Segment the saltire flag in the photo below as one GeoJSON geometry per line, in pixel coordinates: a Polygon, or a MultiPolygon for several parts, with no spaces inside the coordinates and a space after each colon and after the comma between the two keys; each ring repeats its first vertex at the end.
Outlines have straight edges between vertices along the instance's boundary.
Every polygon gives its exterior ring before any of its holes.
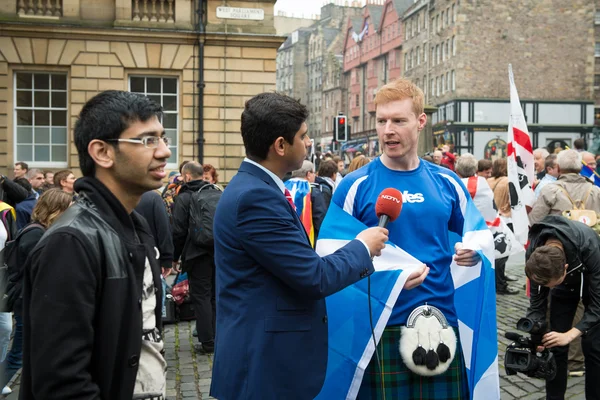
{"type": "MultiPolygon", "coordinates": [[[[498,370],[495,283],[493,264],[494,252],[492,235],[470,198],[460,188],[461,206],[465,220],[462,238],[454,234],[450,237],[452,246],[461,240],[465,248],[476,250],[481,257],[481,262],[470,268],[460,267],[454,262],[450,265],[455,287],[455,302],[459,323],[459,329],[472,399],[500,399],[498,370]]],[[[326,377],[323,387],[316,399],[356,399],[365,370],[375,351],[369,318],[368,280],[364,279],[326,298],[328,314],[328,357],[326,377]]],[[[409,273],[422,265],[420,261],[389,241],[379,257],[374,258],[375,273],[370,276],[371,306],[375,340],[379,341],[409,273]]],[[[364,224],[332,202],[320,231],[316,251],[322,256],[332,253],[356,237],[358,233],[367,228],[364,224]]]]}
{"type": "Polygon", "coordinates": [[[590,167],[583,161],[582,162],[582,168],[579,174],[591,180],[595,185],[600,187],[600,176],[590,167]]]}
{"type": "Polygon", "coordinates": [[[311,188],[310,184],[307,180],[298,178],[291,178],[284,183],[285,186],[289,191],[296,207],[296,211],[302,223],[309,238],[311,244],[314,248],[315,243],[314,230],[312,214],[311,188]]]}
{"type": "Polygon", "coordinates": [[[492,233],[494,239],[495,255],[496,259],[507,257],[522,252],[524,248],[517,241],[512,231],[508,226],[504,218],[500,216],[494,202],[494,193],[484,177],[476,176],[470,177],[461,179],[467,188],[472,200],[484,219],[486,224],[492,233]]]}
{"type": "Polygon", "coordinates": [[[510,101],[510,115],[508,129],[507,152],[507,160],[509,184],[509,193],[513,226],[516,239],[523,245],[527,245],[529,226],[528,215],[528,208],[532,207],[535,199],[532,184],[534,180],[534,162],[533,151],[530,137],[515,84],[511,65],[509,63],[510,101]]]}

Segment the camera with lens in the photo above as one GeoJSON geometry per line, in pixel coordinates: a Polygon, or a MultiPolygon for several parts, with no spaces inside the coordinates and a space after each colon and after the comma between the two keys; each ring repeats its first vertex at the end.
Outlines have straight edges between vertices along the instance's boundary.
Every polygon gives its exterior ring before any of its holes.
{"type": "Polygon", "coordinates": [[[557,372],[556,361],[553,354],[547,348],[541,352],[537,352],[537,347],[542,345],[542,338],[547,330],[547,325],[545,321],[535,320],[528,318],[521,318],[517,323],[517,330],[524,332],[529,333],[531,337],[527,337],[515,332],[507,332],[504,337],[514,341],[506,348],[504,364],[507,375],[514,375],[519,372],[524,374],[529,377],[551,380],[555,377],[557,372]]]}

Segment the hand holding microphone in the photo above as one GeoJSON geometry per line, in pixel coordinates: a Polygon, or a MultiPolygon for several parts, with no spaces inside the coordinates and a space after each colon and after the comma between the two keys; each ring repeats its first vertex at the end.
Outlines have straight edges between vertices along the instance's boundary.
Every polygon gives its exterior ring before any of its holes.
{"type": "Polygon", "coordinates": [[[356,238],[364,241],[369,249],[371,257],[380,256],[382,250],[385,246],[385,243],[388,239],[388,231],[386,228],[388,223],[395,220],[399,216],[402,206],[402,195],[397,189],[389,188],[381,192],[375,205],[376,213],[379,219],[378,227],[369,228],[360,233],[356,238]]]}

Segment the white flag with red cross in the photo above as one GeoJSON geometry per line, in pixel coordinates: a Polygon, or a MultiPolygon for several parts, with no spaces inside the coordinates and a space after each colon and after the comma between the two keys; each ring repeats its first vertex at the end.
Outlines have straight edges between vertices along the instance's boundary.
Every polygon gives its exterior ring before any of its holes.
{"type": "Polygon", "coordinates": [[[510,116],[508,128],[507,153],[507,160],[509,184],[509,192],[512,214],[512,220],[515,237],[522,245],[526,245],[528,236],[529,224],[527,215],[534,202],[534,193],[532,189],[532,184],[534,180],[534,159],[532,146],[527,126],[515,84],[511,65],[509,64],[510,98],[510,116]]]}

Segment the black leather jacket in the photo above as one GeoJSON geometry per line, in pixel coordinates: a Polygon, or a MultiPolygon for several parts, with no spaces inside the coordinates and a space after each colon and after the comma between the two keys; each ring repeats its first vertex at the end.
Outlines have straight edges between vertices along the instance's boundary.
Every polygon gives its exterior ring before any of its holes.
{"type": "MultiPolygon", "coordinates": [[[[549,238],[556,238],[562,242],[568,264],[567,275],[561,284],[552,289],[553,296],[560,297],[579,298],[583,282],[583,291],[581,297],[585,307],[585,312],[580,322],[574,326],[584,334],[600,322],[600,239],[597,233],[585,224],[569,220],[561,216],[554,215],[546,217],[541,221],[530,228],[529,235],[530,244],[526,253],[526,260],[530,257],[531,253],[537,248],[544,245],[549,238]]],[[[532,282],[530,305],[527,316],[533,319],[544,319],[546,315],[548,299],[550,288],[539,286],[532,282]]]]}
{"type": "Polygon", "coordinates": [[[149,261],[153,274],[157,305],[155,311],[157,326],[161,326],[162,289],[159,265],[153,239],[145,220],[135,212],[128,214],[121,204],[103,184],[94,178],[84,178],[76,181],[75,188],[81,196],[50,228],[33,251],[26,267],[23,302],[24,332],[23,371],[21,381],[21,399],[132,399],[137,372],[142,338],[142,283],[146,257],[149,261]]]}

